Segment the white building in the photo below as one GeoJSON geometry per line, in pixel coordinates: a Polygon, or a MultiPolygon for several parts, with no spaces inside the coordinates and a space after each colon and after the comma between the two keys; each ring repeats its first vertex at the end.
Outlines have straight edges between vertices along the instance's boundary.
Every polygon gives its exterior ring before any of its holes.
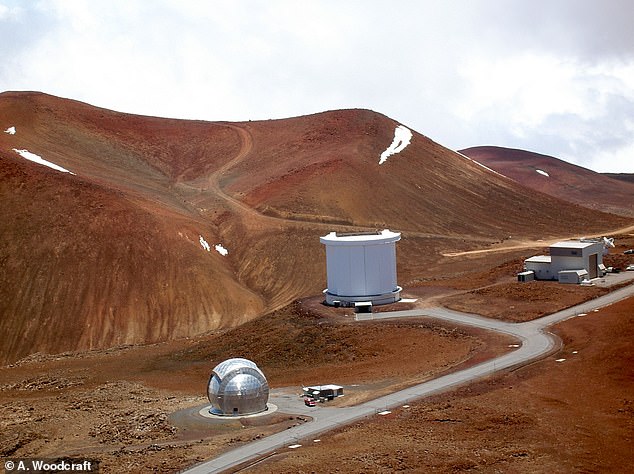
{"type": "Polygon", "coordinates": [[[327,304],[336,306],[375,305],[386,304],[399,301],[402,288],[397,285],[396,266],[396,252],[395,243],[400,240],[401,234],[386,229],[380,232],[343,234],[333,232],[319,239],[326,247],[327,279],[328,288],[324,292],[327,304]]]}
{"type": "Polygon", "coordinates": [[[344,395],[344,387],[337,385],[329,384],[327,385],[311,386],[307,387],[303,387],[303,395],[316,399],[326,399],[330,400],[344,395]]]}
{"type": "Polygon", "coordinates": [[[536,279],[545,280],[558,280],[562,283],[578,283],[584,279],[591,279],[599,277],[602,272],[604,243],[601,241],[587,240],[557,242],[549,247],[550,256],[535,256],[525,260],[525,270],[534,272],[536,279]]]}

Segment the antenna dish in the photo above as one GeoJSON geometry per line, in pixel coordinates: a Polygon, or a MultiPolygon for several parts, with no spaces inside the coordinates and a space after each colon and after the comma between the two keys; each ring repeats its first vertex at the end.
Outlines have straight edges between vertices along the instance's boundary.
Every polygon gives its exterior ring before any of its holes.
{"type": "Polygon", "coordinates": [[[614,238],[609,238],[604,236],[602,239],[603,243],[603,255],[607,255],[609,252],[609,248],[614,248],[615,246],[614,242],[614,238]]]}

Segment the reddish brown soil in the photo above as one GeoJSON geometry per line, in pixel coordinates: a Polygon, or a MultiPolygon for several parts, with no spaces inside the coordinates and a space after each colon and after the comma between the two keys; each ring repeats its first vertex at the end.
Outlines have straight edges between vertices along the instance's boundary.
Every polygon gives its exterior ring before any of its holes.
{"type": "Polygon", "coordinates": [[[191,416],[179,415],[176,411],[203,405],[206,382],[214,365],[232,356],[245,356],[257,362],[267,376],[272,387],[290,387],[300,394],[301,383],[319,383],[327,381],[354,385],[342,401],[353,403],[420,381],[470,360],[476,361],[507,350],[508,340],[491,334],[466,332],[423,321],[357,324],[339,317],[321,317],[295,304],[236,328],[197,340],[183,340],[170,343],[57,356],[34,356],[13,366],[0,369],[0,452],[3,457],[56,456],[87,456],[101,461],[102,472],[146,472],[150,470],[174,472],[238,443],[242,443],[307,420],[280,413],[260,419],[209,425],[191,416]]]}
{"type": "MultiPolygon", "coordinates": [[[[379,166],[378,157],[392,139],[396,122],[379,114],[365,110],[342,110],[278,121],[252,122],[245,126],[253,138],[253,149],[249,156],[230,169],[221,181],[226,191],[241,199],[250,206],[268,214],[303,220],[328,221],[381,228],[388,227],[442,236],[468,235],[472,237],[505,238],[513,233],[537,237],[549,233],[547,224],[569,220],[565,212],[575,212],[583,221],[588,210],[566,206],[566,210],[546,196],[539,195],[485,170],[419,134],[405,150],[379,166]],[[534,213],[538,207],[543,214],[534,213]]],[[[569,232],[574,225],[565,227],[569,232]]]]}
{"type": "MultiPolygon", "coordinates": [[[[101,461],[104,472],[143,472],[150,470],[172,472],[207,458],[226,448],[305,421],[282,413],[264,420],[210,426],[175,413],[180,410],[203,405],[205,384],[210,371],[217,362],[236,355],[249,357],[263,368],[273,387],[291,387],[298,392],[300,383],[338,382],[350,387],[342,402],[351,404],[421,381],[450,368],[456,369],[503,353],[513,341],[485,332],[468,332],[425,319],[404,321],[353,323],[345,310],[326,309],[313,299],[291,306],[233,329],[196,339],[175,341],[171,343],[56,356],[35,355],[16,365],[0,369],[0,415],[1,424],[0,451],[3,456],[88,456],[101,461]],[[324,310],[316,314],[312,308],[324,310]]],[[[561,300],[552,298],[551,311],[561,309],[561,300]]],[[[490,294],[491,304],[500,303],[490,294]]]]}
{"type": "MultiPolygon", "coordinates": [[[[20,362],[0,368],[0,451],[3,456],[90,456],[103,460],[103,472],[174,472],[229,447],[306,420],[280,414],[261,422],[220,425],[211,430],[172,412],[204,404],[204,387],[211,368],[222,359],[242,355],[256,360],[276,387],[328,381],[362,386],[346,400],[360,400],[506,350],[509,341],[481,333],[467,333],[424,320],[353,324],[342,310],[314,314],[319,302],[289,303],[321,292],[325,283],[325,258],[318,237],[332,230],[365,230],[385,226],[404,233],[398,247],[399,283],[424,306],[461,294],[463,308],[473,313],[489,306],[504,311],[512,304],[528,317],[535,306],[549,313],[573,302],[579,293],[553,292],[549,286],[518,287],[510,282],[523,259],[558,238],[626,228],[630,220],[578,207],[528,189],[489,172],[417,133],[406,150],[378,166],[378,156],[391,142],[396,121],[367,110],[336,111],[284,120],[241,123],[179,121],[122,114],[38,93],[4,93],[0,95],[0,129],[16,126],[16,135],[0,133],[0,330],[3,335],[0,363],[20,362]],[[23,160],[11,148],[26,149],[77,173],[69,176],[23,160]],[[217,242],[230,250],[226,258],[212,250],[217,242]],[[200,248],[199,235],[212,245],[211,253],[200,248]]],[[[394,459],[416,470],[434,452],[427,465],[447,470],[480,466],[480,459],[535,471],[554,470],[555,449],[564,451],[563,471],[596,469],[593,459],[619,470],[617,451],[627,439],[620,428],[630,404],[614,381],[622,368],[598,353],[617,354],[607,347],[610,337],[632,361],[624,341],[632,326],[608,316],[586,331],[607,331],[595,341],[571,332],[571,342],[587,341],[588,356],[583,367],[572,366],[591,383],[581,388],[591,413],[576,412],[576,379],[558,371],[554,398],[547,398],[549,374],[566,366],[546,363],[543,377],[536,365],[394,416],[396,425],[385,422],[385,444],[376,432],[352,455],[355,444],[338,434],[346,470],[392,471],[394,459]],[[520,394],[518,407],[505,398],[504,382],[520,394]],[[560,426],[568,422],[579,428],[552,429],[541,416],[542,411],[560,426]],[[588,390],[599,385],[613,398],[593,397],[588,390]],[[452,437],[462,425],[467,443],[452,437]],[[421,448],[421,426],[431,448],[421,448]],[[577,444],[560,447],[566,435],[577,444]]],[[[632,263],[632,257],[614,253],[613,264],[632,263]]],[[[311,470],[335,470],[332,458],[311,470]]],[[[632,245],[630,230],[615,252],[632,245]]],[[[600,203],[603,192],[585,196],[600,203]]],[[[317,454],[307,462],[322,462],[317,454]]]]}
{"type": "Polygon", "coordinates": [[[522,150],[490,146],[482,146],[465,149],[460,152],[473,159],[530,188],[582,206],[634,217],[634,202],[632,198],[634,191],[634,182],[626,179],[616,179],[563,161],[553,157],[522,150]],[[537,169],[547,172],[548,177],[538,173],[537,169]]]}
{"type": "Polygon", "coordinates": [[[556,328],[564,343],[561,351],[545,360],[492,379],[470,385],[454,392],[431,398],[419,403],[321,437],[321,442],[304,441],[301,449],[286,450],[249,470],[255,472],[385,472],[403,471],[424,472],[612,472],[625,473],[631,471],[632,436],[634,425],[634,410],[632,368],[634,356],[631,340],[634,335],[634,297],[593,314],[565,322],[556,328]]]}
{"type": "Polygon", "coordinates": [[[624,271],[628,265],[634,264],[634,254],[624,254],[626,250],[634,249],[634,232],[626,234],[618,235],[614,236],[615,240],[615,248],[611,249],[610,253],[604,257],[604,263],[607,267],[611,266],[624,271]]]}
{"type": "Polygon", "coordinates": [[[553,312],[553,301],[564,307],[569,307],[600,296],[608,292],[608,288],[594,287],[585,287],[577,285],[562,285],[557,282],[534,281],[523,283],[515,281],[507,283],[493,285],[440,299],[440,304],[454,310],[466,312],[473,312],[488,317],[515,322],[529,321],[553,312]]]}
{"type": "Polygon", "coordinates": [[[240,123],[185,121],[123,114],[39,93],[4,93],[0,95],[0,128],[17,127],[15,136],[0,132],[0,331],[13,336],[0,350],[0,362],[11,362],[36,351],[49,353],[110,347],[119,344],[152,343],[234,326],[305,296],[319,294],[325,283],[325,257],[318,237],[330,231],[389,227],[404,233],[398,248],[399,277],[403,284],[427,278],[457,275],[490,258],[450,258],[442,254],[486,248],[511,236],[521,236],[521,241],[597,231],[628,225],[624,219],[583,209],[529,190],[489,172],[415,132],[410,146],[379,167],[378,157],[392,140],[396,121],[367,110],[335,111],[283,120],[240,123]],[[21,159],[12,149],[26,149],[77,173],[73,177],[21,159]],[[219,242],[230,251],[225,258],[212,249],[219,242]],[[199,235],[212,245],[211,253],[200,248],[199,235]]]}
{"type": "MultiPolygon", "coordinates": [[[[576,285],[561,285],[557,282],[545,281],[537,281],[522,283],[517,281],[516,273],[522,269],[524,257],[511,260],[490,270],[467,273],[458,278],[447,278],[434,281],[419,282],[417,288],[412,288],[409,292],[425,295],[424,289],[439,288],[438,295],[432,300],[437,304],[459,311],[470,312],[493,318],[516,322],[528,321],[603,295],[611,289],[604,287],[587,287],[576,285]]],[[[634,247],[634,234],[621,234],[615,236],[615,246],[604,258],[605,265],[625,269],[630,263],[634,263],[634,255],[623,254],[624,250],[634,247]]],[[[547,249],[541,249],[543,253],[547,253],[547,249]]]]}
{"type": "Polygon", "coordinates": [[[632,183],[634,184],[634,173],[601,173],[605,176],[615,179],[627,182],[632,183]]]}

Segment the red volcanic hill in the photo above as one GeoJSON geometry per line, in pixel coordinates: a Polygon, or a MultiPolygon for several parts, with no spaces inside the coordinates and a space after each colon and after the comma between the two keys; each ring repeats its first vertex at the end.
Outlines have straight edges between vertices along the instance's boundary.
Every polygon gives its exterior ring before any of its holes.
{"type": "Polygon", "coordinates": [[[301,297],[319,294],[325,284],[325,256],[317,237],[333,230],[363,230],[387,227],[404,233],[399,248],[399,278],[404,282],[423,276],[444,262],[441,252],[485,246],[511,234],[533,238],[594,232],[627,224],[625,219],[579,207],[531,190],[494,173],[415,132],[409,145],[379,166],[379,156],[392,142],[397,121],[368,110],[343,110],[281,120],[234,123],[176,120],[123,114],[40,93],[8,92],[0,94],[0,129],[16,133],[0,133],[0,328],[3,338],[0,362],[11,362],[37,351],[50,353],[162,341],[236,325],[301,297]],[[26,150],[75,174],[65,173],[23,159],[15,150],[26,150]],[[226,256],[215,250],[228,249],[226,256]]]}
{"type": "Polygon", "coordinates": [[[634,182],[627,182],[627,176],[618,179],[571,164],[556,158],[527,151],[491,146],[481,146],[461,150],[461,153],[530,188],[570,202],[594,209],[634,217],[634,182]]]}
{"type": "Polygon", "coordinates": [[[631,183],[634,183],[634,173],[600,173],[604,176],[619,180],[624,181],[631,183]]]}

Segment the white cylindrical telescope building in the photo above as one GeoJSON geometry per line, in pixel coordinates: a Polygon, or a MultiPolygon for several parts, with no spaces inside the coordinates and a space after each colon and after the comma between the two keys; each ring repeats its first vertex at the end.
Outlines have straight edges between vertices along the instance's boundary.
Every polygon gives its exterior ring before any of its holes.
{"type": "Polygon", "coordinates": [[[368,233],[339,233],[333,232],[320,238],[320,242],[326,246],[327,280],[328,287],[324,292],[327,304],[332,305],[352,306],[358,302],[369,302],[375,305],[387,304],[399,301],[402,288],[397,285],[396,262],[396,252],[395,243],[400,240],[401,234],[386,229],[380,232],[368,233]]]}

